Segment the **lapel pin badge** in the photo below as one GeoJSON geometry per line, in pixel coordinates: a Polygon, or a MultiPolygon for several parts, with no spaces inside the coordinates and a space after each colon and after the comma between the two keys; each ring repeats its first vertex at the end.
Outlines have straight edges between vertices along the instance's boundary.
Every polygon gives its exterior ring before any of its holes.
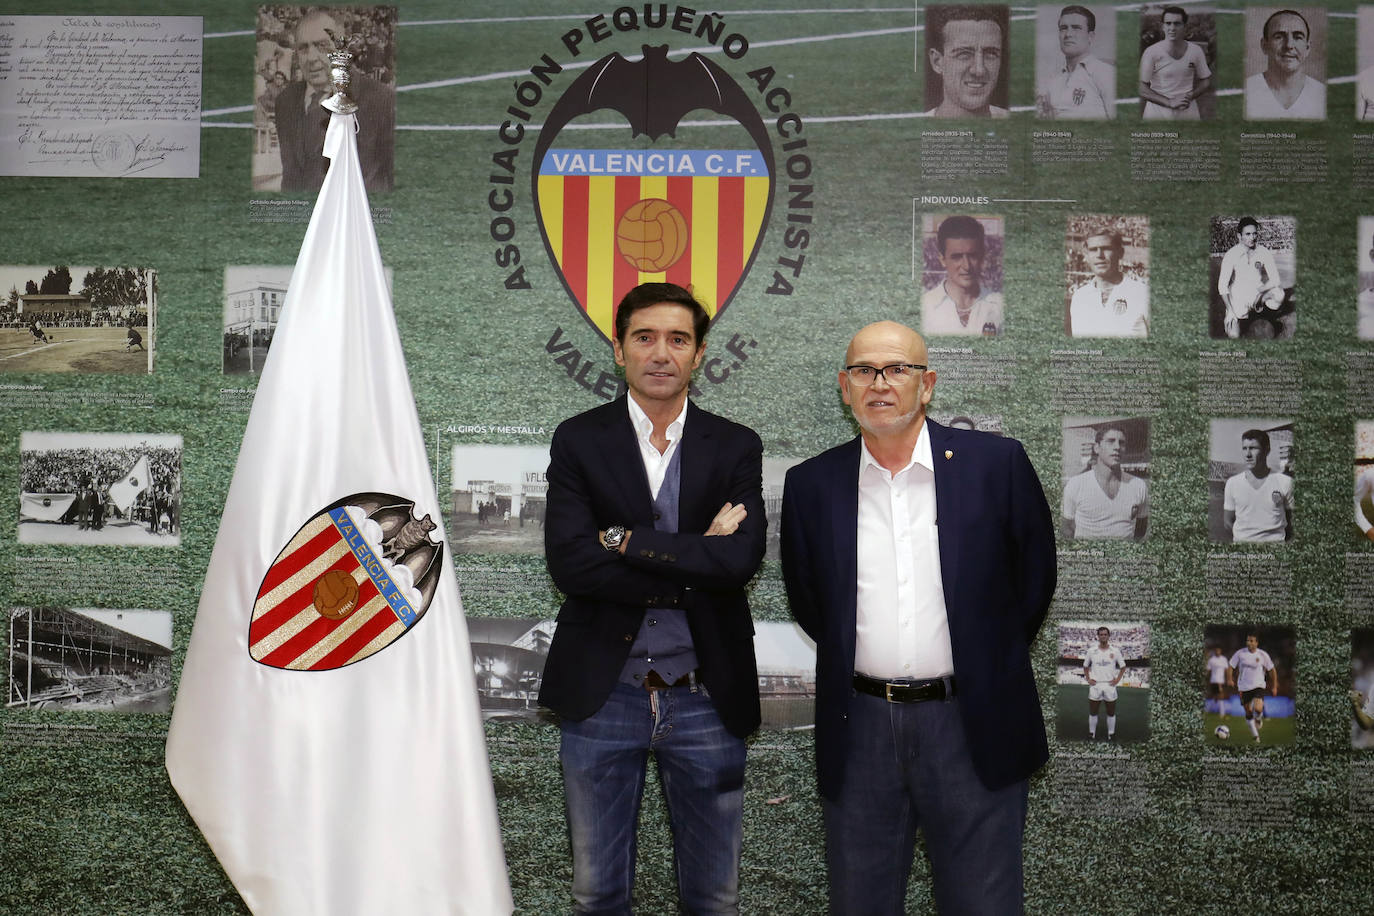
{"type": "Polygon", "coordinates": [[[953,450],[947,450],[944,452],[944,456],[947,460],[952,459],[953,455],[953,450]]]}

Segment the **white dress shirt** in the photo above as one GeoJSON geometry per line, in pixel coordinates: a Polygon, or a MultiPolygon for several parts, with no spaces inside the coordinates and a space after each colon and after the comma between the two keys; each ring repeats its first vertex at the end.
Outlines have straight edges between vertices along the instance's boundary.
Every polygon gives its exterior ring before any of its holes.
{"type": "Polygon", "coordinates": [[[657,498],[674,452],[682,438],[688,402],[684,399],[682,410],[674,421],[670,423],[666,431],[668,446],[661,454],[651,442],[653,422],[631,396],[627,396],[630,418],[636,433],[641,457],[653,498],[657,498]]]}
{"type": "Polygon", "coordinates": [[[875,678],[932,678],[955,674],[940,570],[934,470],[928,426],[923,425],[910,462],[894,475],[880,465],[863,443],[859,467],[858,545],[855,671],[875,678]]]}

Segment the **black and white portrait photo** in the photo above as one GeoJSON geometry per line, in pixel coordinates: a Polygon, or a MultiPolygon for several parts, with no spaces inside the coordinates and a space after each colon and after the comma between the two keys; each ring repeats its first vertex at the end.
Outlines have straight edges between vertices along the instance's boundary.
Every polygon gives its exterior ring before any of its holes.
{"type": "Polygon", "coordinates": [[[1113,6],[1039,5],[1036,18],[1036,113],[1038,118],[1060,120],[1106,120],[1116,117],[1116,14],[1113,6]]]}
{"type": "Polygon", "coordinates": [[[1286,8],[1267,7],[1246,7],[1244,36],[1245,46],[1245,116],[1247,120],[1323,120],[1326,115],[1326,9],[1319,7],[1286,8]]]}
{"type": "Polygon", "coordinates": [[[347,40],[354,56],[351,67],[350,95],[356,104],[358,155],[368,191],[389,191],[393,188],[396,71],[395,62],[396,7],[347,7],[270,5],[258,8],[255,80],[253,187],[259,191],[310,191],[319,189],[330,162],[322,154],[325,132],[332,113],[319,104],[332,93],[329,55],[338,40],[347,40]]]}
{"type": "Polygon", "coordinates": [[[1065,254],[1066,293],[1066,331],[1075,338],[1112,337],[1147,338],[1150,323],[1149,250],[1149,220],[1145,216],[1071,215],[1067,220],[1065,254]]]}
{"type": "Polygon", "coordinates": [[[925,336],[1000,336],[1005,322],[1005,305],[1002,292],[1004,242],[1004,222],[1001,216],[922,214],[919,244],[922,289],[921,304],[921,330],[925,336]]]}
{"type": "Polygon", "coordinates": [[[1211,420],[1210,430],[1208,526],[1211,540],[1221,542],[1273,543],[1291,540],[1294,535],[1294,479],[1295,463],[1293,425],[1291,419],[1269,418],[1228,418],[1211,420]]]}
{"type": "Polygon", "coordinates": [[[964,5],[931,5],[924,8],[924,50],[923,63],[926,115],[936,118],[1008,118],[1009,74],[1009,7],[1001,5],[968,4],[964,5]]]}
{"type": "Polygon", "coordinates": [[[1150,420],[1144,417],[1094,417],[1070,416],[1063,419],[1062,459],[1061,470],[1063,481],[1061,531],[1067,539],[1126,539],[1141,540],[1147,535],[1150,512],[1149,486],[1150,474],[1150,420]]]}

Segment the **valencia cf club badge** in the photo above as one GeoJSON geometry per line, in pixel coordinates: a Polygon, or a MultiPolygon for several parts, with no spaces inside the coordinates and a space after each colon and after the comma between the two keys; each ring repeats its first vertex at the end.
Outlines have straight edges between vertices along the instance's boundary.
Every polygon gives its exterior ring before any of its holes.
{"type": "Polygon", "coordinates": [[[545,246],[568,294],[608,344],[613,336],[613,309],[626,292],[642,282],[671,282],[692,288],[714,319],[728,306],[759,251],[773,202],[774,159],[765,124],[746,94],[726,71],[696,51],[679,61],[668,60],[668,46],[645,46],[643,58],[633,62],[616,52],[599,59],[569,87],[550,112],[536,144],[532,173],[533,197],[545,246]],[[606,111],[617,113],[627,122],[625,131],[600,148],[587,148],[575,128],[578,117],[606,111]],[[709,145],[693,142],[693,127],[683,121],[690,112],[711,113],[728,121],[711,125],[709,145]]]}
{"type": "Polygon", "coordinates": [[[292,670],[330,670],[354,663],[377,653],[408,632],[428,608],[438,585],[443,559],[443,546],[430,537],[437,527],[429,515],[416,519],[413,501],[389,494],[369,492],[348,496],[316,514],[293,536],[269,567],[257,594],[250,625],[249,652],[255,660],[271,667],[292,670]]]}

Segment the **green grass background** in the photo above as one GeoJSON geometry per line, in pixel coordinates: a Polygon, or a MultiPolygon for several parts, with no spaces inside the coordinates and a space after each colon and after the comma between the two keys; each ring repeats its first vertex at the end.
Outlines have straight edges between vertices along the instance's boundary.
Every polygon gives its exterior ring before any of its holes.
{"type": "MultiPolygon", "coordinates": [[[[1089,718],[1088,689],[1087,684],[1059,684],[1056,688],[1056,709],[1054,730],[1060,742],[1088,742],[1087,731],[1089,718]]],[[[1150,689],[1134,687],[1119,687],[1116,705],[1116,740],[1122,744],[1146,741],[1150,735],[1150,689]]],[[[1107,741],[1106,703],[1100,703],[1095,721],[1096,743],[1107,741]]]]}
{"type": "MultiPolygon", "coordinates": [[[[835,393],[835,369],[852,331],[877,318],[920,319],[911,273],[912,200],[923,193],[1071,199],[1073,204],[997,203],[973,210],[1007,218],[1006,337],[972,344],[978,353],[1016,357],[1016,380],[1005,387],[936,386],[939,410],[1003,415],[1005,429],[1025,442],[1057,507],[1061,417],[1054,407],[1050,351],[1069,348],[1159,359],[1165,399],[1152,421],[1152,530],[1145,544],[1062,544],[1064,550],[1101,550],[1104,576],[1114,559],[1146,555],[1159,563],[1163,601],[1151,635],[1150,740],[1120,748],[1150,783],[1151,806],[1128,814],[1129,834],[1103,867],[1100,823],[1051,813],[1048,771],[1033,780],[1027,840],[1027,909],[1039,913],[1077,910],[1108,881],[1118,912],[1216,911],[1236,903],[1262,913],[1357,913],[1370,909],[1367,857],[1374,829],[1348,822],[1349,612],[1344,603],[1345,553],[1367,549],[1349,521],[1353,416],[1346,403],[1345,353],[1369,348],[1354,341],[1356,217],[1374,207],[1351,183],[1353,86],[1330,86],[1327,123],[1281,128],[1330,145],[1328,182],[1242,187],[1229,164],[1220,182],[1131,183],[1129,164],[1134,109],[1123,105],[1117,122],[1071,129],[1116,145],[1105,164],[1034,166],[1030,133],[1047,126],[1025,114],[985,127],[1012,142],[1008,177],[933,184],[920,180],[920,133],[944,127],[905,116],[856,122],[851,116],[909,114],[921,109],[910,8],[845,1],[835,13],[769,13],[798,5],[764,0],[721,14],[754,45],[741,63],[713,56],[749,89],[744,71],[770,65],[802,118],[814,171],[814,239],[792,297],[764,294],[781,247],[783,193],[757,266],[712,332],[714,353],[735,333],[760,341],[748,362],[724,384],[703,387],[702,404],[759,429],[770,456],[806,456],[854,434],[835,393]],[[1198,352],[1215,350],[1299,360],[1302,378],[1275,378],[1276,389],[1299,385],[1297,539],[1286,546],[1225,548],[1278,555],[1293,567],[1292,607],[1266,622],[1296,627],[1300,670],[1296,743],[1260,751],[1291,777],[1298,816],[1287,826],[1219,837],[1214,825],[1228,816],[1203,804],[1200,651],[1204,623],[1247,623],[1248,609],[1207,602],[1207,419],[1198,406],[1198,352]],[[1234,343],[1207,339],[1207,241],[1210,216],[1251,212],[1298,216],[1299,327],[1294,341],[1234,343]],[[1068,212],[1148,214],[1151,223],[1152,325],[1149,341],[1068,342],[1063,335],[1063,223],[1068,212]],[[765,42],[876,31],[892,33],[770,46],[765,42]]],[[[293,264],[305,225],[250,222],[250,130],[203,129],[200,180],[3,179],[0,209],[8,264],[150,264],[160,271],[159,343],[154,376],[10,375],[2,380],[44,385],[55,397],[90,390],[154,399],[152,410],[72,405],[5,410],[0,445],[0,490],[17,491],[19,433],[26,430],[174,432],[184,436],[184,545],[176,551],[18,546],[13,520],[0,524],[0,587],[8,604],[165,608],[174,612],[176,660],[183,654],[247,413],[222,410],[220,390],[253,383],[220,374],[222,272],[228,264],[293,264]],[[55,555],[159,573],[119,588],[95,575],[33,591],[12,585],[27,560],[55,555]]],[[[543,352],[555,327],[603,369],[610,351],[573,310],[544,257],[526,188],[534,135],[519,146],[517,237],[532,290],[505,291],[488,231],[487,184],[513,77],[398,94],[398,125],[487,125],[479,130],[398,132],[395,192],[372,202],[390,212],[378,228],[384,261],[395,270],[395,310],[442,492],[452,442],[544,443],[544,436],[458,436],[447,427],[474,423],[552,428],[562,418],[598,403],[543,352]]],[[[4,711],[0,727],[0,911],[19,914],[236,913],[245,910],[167,783],[160,756],[166,716],[4,711]],[[34,725],[97,725],[110,739],[36,746],[15,740],[34,725]]],[[[750,743],[741,903],[749,913],[822,913],[826,879],[808,733],[762,733],[750,743]]],[[[519,0],[505,3],[401,2],[400,85],[526,69],[544,53],[567,62],[560,35],[606,7],[519,0]],[[406,25],[489,15],[518,21],[406,25]]],[[[553,728],[504,724],[487,730],[511,882],[520,913],[565,912],[571,880],[553,728]]],[[[673,912],[671,856],[661,798],[651,783],[642,819],[638,898],[643,913],[673,912]]],[[[252,35],[205,39],[204,109],[251,104],[252,35]]],[[[140,2],[122,12],[204,15],[206,35],[253,29],[253,3],[140,2]]],[[[1012,29],[1012,105],[1033,104],[1033,14],[1018,7],[1012,29]]],[[[1218,123],[1179,127],[1184,136],[1221,138],[1227,163],[1239,158],[1240,96],[1222,96],[1218,123]]],[[[552,589],[469,604],[469,614],[552,615],[552,589]]],[[[688,48],[705,43],[664,29],[586,43],[582,61],[649,42],[688,48]]],[[[1241,16],[1221,14],[1220,88],[1241,85],[1241,16]]],[[[1332,18],[1328,76],[1355,73],[1354,20],[1332,18]]],[[[1055,640],[1042,637],[1034,650],[1046,718],[1055,715],[1055,640]]],[[[1135,14],[1118,13],[1119,90],[1132,96],[1135,14]]],[[[774,565],[765,567],[754,595],[759,618],[787,619],[774,565]]],[[[930,912],[927,866],[917,857],[908,909],[930,912]]],[[[460,558],[461,563],[542,571],[541,557],[460,558]]],[[[75,0],[23,12],[105,13],[109,4],[75,0]]],[[[556,76],[536,121],[576,74],[556,76]]],[[[1129,382],[1121,381],[1121,414],[1138,415],[1129,382]]],[[[247,113],[206,119],[217,124],[249,122],[247,113]]],[[[1050,737],[1057,752],[1085,747],[1050,737]]]]}

